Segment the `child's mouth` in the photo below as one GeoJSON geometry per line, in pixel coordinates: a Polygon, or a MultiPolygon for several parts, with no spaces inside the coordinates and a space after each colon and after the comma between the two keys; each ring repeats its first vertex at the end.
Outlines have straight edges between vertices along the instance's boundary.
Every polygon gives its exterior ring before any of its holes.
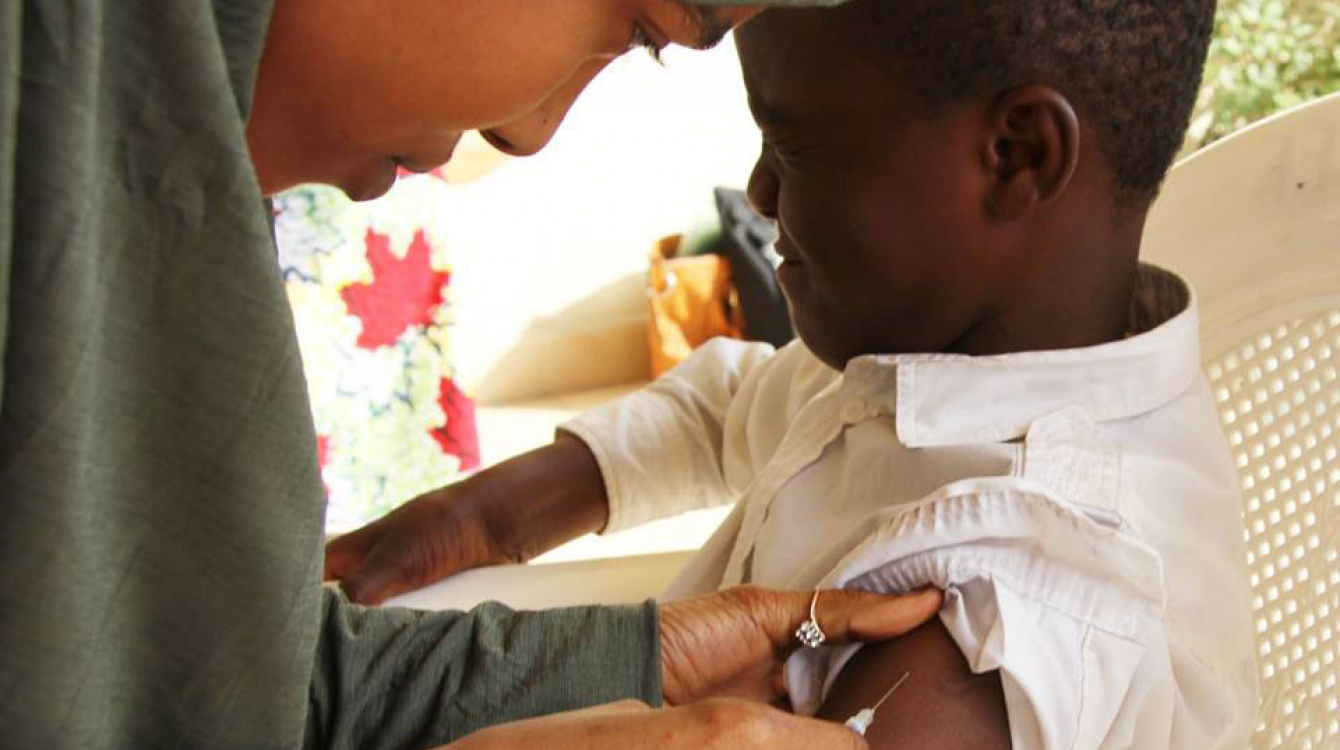
{"type": "Polygon", "coordinates": [[[794,298],[795,291],[804,283],[805,275],[804,262],[783,255],[783,262],[777,267],[777,278],[788,298],[794,298]]]}

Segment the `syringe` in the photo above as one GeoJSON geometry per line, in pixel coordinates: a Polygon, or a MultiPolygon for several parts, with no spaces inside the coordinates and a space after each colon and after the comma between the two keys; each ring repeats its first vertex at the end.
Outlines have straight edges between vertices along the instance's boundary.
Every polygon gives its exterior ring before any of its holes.
{"type": "Polygon", "coordinates": [[[908,671],[872,706],[861,710],[843,723],[858,734],[864,736],[869,726],[873,723],[875,712],[910,675],[908,671]]]}

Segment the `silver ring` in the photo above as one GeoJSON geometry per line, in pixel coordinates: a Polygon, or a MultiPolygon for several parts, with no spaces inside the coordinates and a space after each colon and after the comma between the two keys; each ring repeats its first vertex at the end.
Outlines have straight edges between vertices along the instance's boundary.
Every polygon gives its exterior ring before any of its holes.
{"type": "Polygon", "coordinates": [[[804,647],[812,649],[820,647],[826,641],[826,635],[819,626],[816,615],[816,611],[820,590],[816,589],[810,604],[809,619],[800,625],[794,634],[796,638],[804,647]]]}

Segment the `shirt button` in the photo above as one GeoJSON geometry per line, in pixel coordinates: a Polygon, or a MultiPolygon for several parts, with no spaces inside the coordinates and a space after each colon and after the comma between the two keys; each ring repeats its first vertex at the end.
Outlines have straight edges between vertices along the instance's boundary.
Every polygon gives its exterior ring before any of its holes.
{"type": "Polygon", "coordinates": [[[849,424],[854,424],[878,412],[871,405],[860,399],[853,399],[843,404],[840,410],[839,415],[843,422],[849,424]]]}

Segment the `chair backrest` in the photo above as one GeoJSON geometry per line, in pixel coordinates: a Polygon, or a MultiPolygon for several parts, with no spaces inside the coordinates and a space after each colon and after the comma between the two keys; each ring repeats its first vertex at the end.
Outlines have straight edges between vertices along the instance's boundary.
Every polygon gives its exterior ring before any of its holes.
{"type": "Polygon", "coordinates": [[[1149,218],[1143,253],[1146,260],[1177,270],[1197,289],[1202,316],[1203,361],[1238,468],[1244,495],[1244,530],[1251,573],[1258,664],[1264,681],[1261,721],[1252,748],[1340,748],[1340,477],[1340,207],[1340,94],[1273,117],[1211,146],[1175,167],[1149,218]]]}

